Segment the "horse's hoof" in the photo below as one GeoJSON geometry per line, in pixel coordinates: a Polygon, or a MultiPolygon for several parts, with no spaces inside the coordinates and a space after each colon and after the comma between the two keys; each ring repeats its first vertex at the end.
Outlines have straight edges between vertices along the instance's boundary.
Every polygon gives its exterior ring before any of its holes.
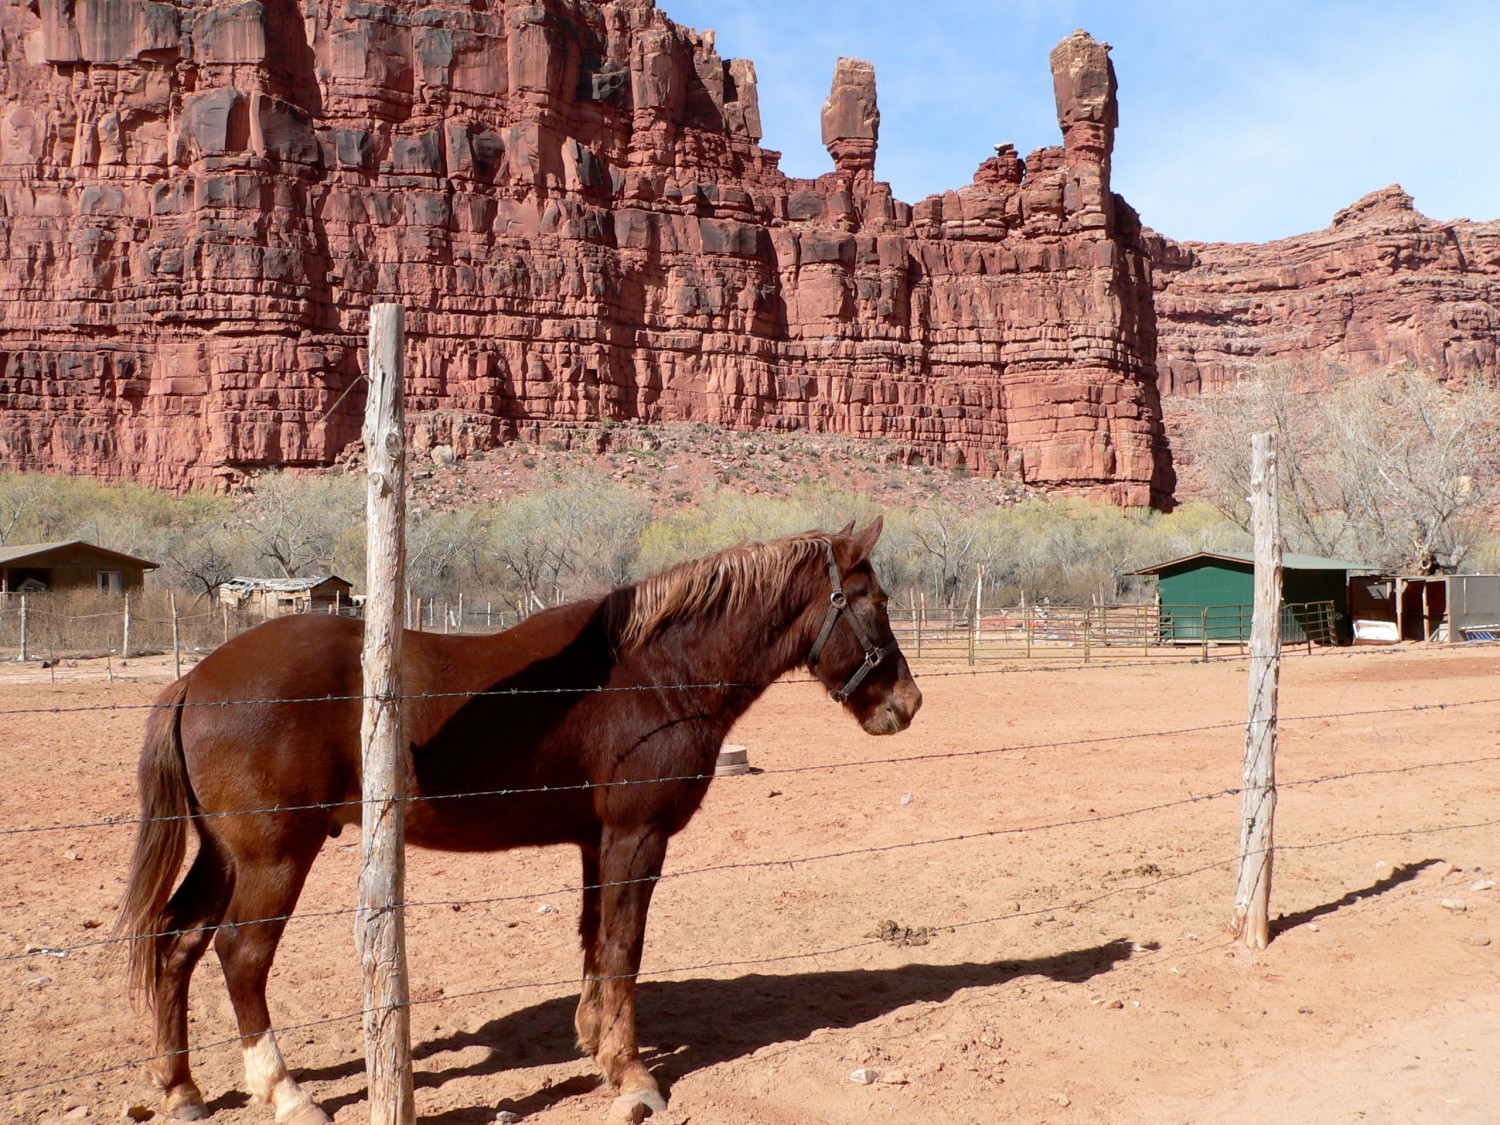
{"type": "Polygon", "coordinates": [[[665,1113],[667,1109],[667,1102],[657,1090],[649,1088],[619,1095],[613,1103],[606,1119],[612,1125],[617,1122],[639,1125],[651,1114],[665,1113]]]}
{"type": "Polygon", "coordinates": [[[296,1111],[277,1125],[331,1125],[331,1118],[315,1104],[309,1103],[296,1111]]]}
{"type": "Polygon", "coordinates": [[[176,1089],[168,1093],[162,1103],[162,1112],[165,1116],[182,1121],[197,1121],[206,1118],[209,1112],[200,1092],[194,1087],[176,1089]]]}

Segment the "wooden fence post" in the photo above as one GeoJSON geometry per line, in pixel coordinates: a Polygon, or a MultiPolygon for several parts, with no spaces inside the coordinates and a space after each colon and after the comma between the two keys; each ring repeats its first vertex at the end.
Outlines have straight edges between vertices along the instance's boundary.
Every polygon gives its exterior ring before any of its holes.
{"type": "Polygon", "coordinates": [[[984,569],[982,565],[977,570],[975,605],[974,636],[974,644],[976,652],[982,639],[982,604],[984,580],[984,569]]]}
{"type": "Polygon", "coordinates": [[[405,743],[402,698],[402,594],[405,579],[404,308],[396,304],[378,304],[371,307],[368,348],[368,395],[363,433],[367,462],[367,588],[362,656],[362,862],[359,880],[356,934],[363,975],[365,1049],[371,1125],[414,1125],[415,1113],[410,1041],[409,989],[404,934],[405,743]]]}
{"type": "Polygon", "coordinates": [[[124,597],[123,624],[123,631],[121,655],[123,660],[128,659],[130,654],[131,640],[131,606],[130,595],[127,591],[124,597]]]}
{"type": "Polygon", "coordinates": [[[20,600],[20,642],[21,648],[20,658],[23,663],[29,659],[28,640],[28,606],[27,595],[22,594],[20,600]]]}
{"type": "Polygon", "coordinates": [[[1239,867],[1233,919],[1234,930],[1252,948],[1265,948],[1269,941],[1269,897],[1272,873],[1278,690],[1280,661],[1282,552],[1277,501],[1277,447],[1273,432],[1252,437],[1251,504],[1255,544],[1254,605],[1250,642],[1247,727],[1245,745],[1239,849],[1239,867]]]}
{"type": "Polygon", "coordinates": [[[1206,662],[1209,658],[1209,607],[1204,606],[1202,610],[1201,617],[1201,626],[1200,631],[1202,651],[1202,659],[1206,662]]]}
{"type": "Polygon", "coordinates": [[[1023,591],[1022,600],[1023,619],[1025,636],[1025,654],[1028,659],[1032,656],[1032,641],[1033,637],[1032,614],[1032,607],[1027,603],[1023,591]]]}
{"type": "Polygon", "coordinates": [[[172,640],[174,660],[175,678],[181,679],[181,659],[178,614],[174,591],[168,593],[171,614],[172,640]]]}
{"type": "Polygon", "coordinates": [[[923,626],[925,622],[925,588],[917,594],[916,610],[916,643],[917,657],[921,658],[922,648],[922,640],[923,626]]]}
{"type": "Polygon", "coordinates": [[[1085,607],[1085,613],[1082,626],[1083,656],[1083,660],[1085,664],[1089,663],[1090,657],[1090,649],[1091,635],[1090,631],[1091,613],[1091,607],[1085,607]]]}

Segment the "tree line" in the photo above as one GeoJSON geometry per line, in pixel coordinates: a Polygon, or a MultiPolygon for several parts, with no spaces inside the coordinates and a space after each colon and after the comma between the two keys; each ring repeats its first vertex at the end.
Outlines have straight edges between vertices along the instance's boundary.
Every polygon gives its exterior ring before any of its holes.
{"type": "MultiPolygon", "coordinates": [[[[1133,601],[1149,594],[1132,571],[1196,551],[1248,549],[1249,434],[1271,428],[1281,439],[1282,497],[1288,548],[1411,573],[1425,567],[1493,569],[1500,560],[1493,533],[1500,397],[1487,385],[1447,386],[1406,367],[1340,381],[1295,367],[1260,368],[1222,392],[1187,402],[1178,458],[1211,502],[1186,503],[1167,515],[1055,495],[967,512],[940,497],[895,510],[871,497],[809,482],[780,497],[719,488],[691,504],[664,505],[644,491],[585,468],[535,475],[529,490],[509,497],[409,508],[408,579],[413,596],[452,601],[460,594],[520,613],[637,580],[671,564],[742,542],[885,516],[886,528],[874,561],[894,601],[963,610],[983,567],[986,604],[1133,601]]],[[[364,478],[336,473],[267,472],[234,497],[200,492],[176,496],[133,484],[20,473],[0,474],[0,544],[79,538],[159,562],[152,584],[209,595],[234,575],[293,577],[338,573],[362,589],[364,562],[364,478]]]]}

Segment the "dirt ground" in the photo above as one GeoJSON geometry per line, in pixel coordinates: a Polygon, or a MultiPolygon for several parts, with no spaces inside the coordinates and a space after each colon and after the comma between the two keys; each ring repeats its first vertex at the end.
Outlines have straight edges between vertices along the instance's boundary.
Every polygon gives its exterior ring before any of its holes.
{"type": "MultiPolygon", "coordinates": [[[[1428,651],[1404,648],[1290,654],[1284,664],[1272,947],[1255,953],[1229,940],[1238,797],[1186,801],[1239,784],[1246,688],[1243,662],[1015,663],[983,673],[918,667],[927,704],[908,733],[872,740],[810,684],[775,685],[735,731],[761,773],[716,781],[703,810],[673,845],[652,911],[640,995],[641,1036],[680,1125],[917,1122],[1493,1122],[1500,1113],[1500,888],[1489,886],[1500,860],[1500,650],[1428,651]],[[920,935],[909,945],[874,937],[887,919],[920,935]]],[[[473,857],[411,853],[408,898],[471,904],[414,907],[408,915],[419,1111],[425,1121],[485,1125],[503,1108],[545,1125],[598,1122],[611,1100],[571,1043],[576,984],[577,854],[556,850],[473,857]]],[[[143,1026],[123,998],[121,956],[111,947],[29,953],[104,937],[121,894],[130,827],[0,836],[0,1091],[112,1067],[148,1053],[143,1026]]],[[[135,816],[134,765],[145,713],[0,714],[0,829],[135,816]]],[[[367,1120],[359,1022],[360,997],[349,913],[293,920],[271,980],[271,1004],[282,1042],[293,1071],[341,1125],[367,1120]]],[[[242,1095],[234,1028],[217,963],[210,954],[194,981],[194,1067],[219,1125],[270,1124],[270,1112],[242,1095]]],[[[145,702],[171,674],[158,659],[118,668],[13,669],[0,671],[0,711],[145,702]]],[[[0,1120],[33,1120],[84,1105],[88,1119],[118,1119],[125,1105],[155,1103],[141,1067],[131,1066],[0,1099],[0,1120]]],[[[327,845],[300,903],[304,912],[345,910],[353,900],[358,846],[348,833],[327,845]]]]}

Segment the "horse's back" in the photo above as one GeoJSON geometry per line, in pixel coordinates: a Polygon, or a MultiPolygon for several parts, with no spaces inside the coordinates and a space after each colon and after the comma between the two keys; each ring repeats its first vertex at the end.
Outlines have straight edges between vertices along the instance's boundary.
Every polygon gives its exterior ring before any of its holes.
{"type": "Polygon", "coordinates": [[[362,624],[336,615],[310,614],[274,619],[222,644],[188,673],[180,720],[181,744],[195,795],[205,812],[328,803],[347,799],[358,787],[362,624]]]}

